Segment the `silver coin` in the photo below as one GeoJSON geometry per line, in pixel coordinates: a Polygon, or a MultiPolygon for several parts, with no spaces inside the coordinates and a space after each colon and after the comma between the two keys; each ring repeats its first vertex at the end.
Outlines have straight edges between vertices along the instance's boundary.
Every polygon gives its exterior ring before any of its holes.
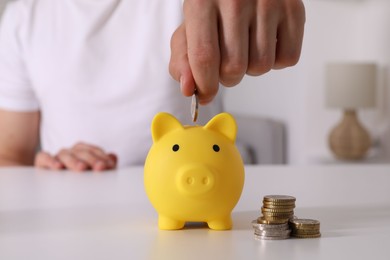
{"type": "Polygon", "coordinates": [[[276,237],[260,236],[255,234],[254,237],[257,240],[283,240],[288,239],[291,237],[289,236],[284,236],[276,237]]]}
{"type": "Polygon", "coordinates": [[[256,235],[270,237],[282,237],[289,236],[291,232],[291,230],[279,230],[257,231],[257,230],[253,233],[256,235]]]}
{"type": "Polygon", "coordinates": [[[196,90],[192,96],[191,109],[191,113],[192,121],[195,122],[197,121],[199,109],[199,101],[197,93],[197,91],[196,90]]]}
{"type": "Polygon", "coordinates": [[[259,230],[285,230],[289,228],[289,227],[288,223],[280,224],[265,224],[257,223],[257,220],[253,220],[252,223],[253,228],[259,230]]]}
{"type": "Polygon", "coordinates": [[[254,233],[258,235],[271,236],[280,236],[287,235],[291,234],[291,230],[290,229],[284,230],[262,230],[254,229],[254,233]]]}

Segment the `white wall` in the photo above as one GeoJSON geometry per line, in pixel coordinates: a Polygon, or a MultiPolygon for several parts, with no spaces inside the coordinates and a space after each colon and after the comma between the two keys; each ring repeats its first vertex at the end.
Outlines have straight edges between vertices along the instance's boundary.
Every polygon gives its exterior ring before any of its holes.
{"type": "Polygon", "coordinates": [[[8,0],[0,0],[0,16],[4,8],[5,4],[7,1],[8,0]]]}
{"type": "Polygon", "coordinates": [[[285,122],[288,127],[288,154],[289,162],[293,164],[312,163],[320,156],[331,156],[327,147],[327,137],[330,130],[340,119],[341,111],[329,110],[324,107],[324,64],[328,61],[342,61],[349,60],[374,61],[378,63],[381,69],[377,108],[359,112],[363,122],[381,142],[382,154],[382,161],[390,162],[390,129],[389,124],[390,108],[389,71],[388,66],[390,58],[390,1],[386,0],[305,0],[307,18],[303,50],[301,60],[298,66],[282,71],[275,71],[261,78],[246,78],[239,87],[227,91],[226,95],[227,109],[233,112],[247,113],[275,118],[285,122]]]}
{"type": "Polygon", "coordinates": [[[305,106],[304,102],[305,96],[304,90],[305,72],[302,62],[299,66],[279,71],[273,71],[261,77],[245,77],[240,85],[225,91],[225,106],[226,110],[231,112],[263,116],[272,118],[285,123],[287,127],[288,149],[287,157],[289,161],[294,162],[302,160],[301,154],[294,152],[301,146],[304,141],[302,132],[304,123],[305,113],[305,106]]]}

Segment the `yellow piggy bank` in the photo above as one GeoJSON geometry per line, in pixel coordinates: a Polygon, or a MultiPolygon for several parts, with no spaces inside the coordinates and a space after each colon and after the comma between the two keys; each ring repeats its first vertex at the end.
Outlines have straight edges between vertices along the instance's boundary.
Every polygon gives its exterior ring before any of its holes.
{"type": "Polygon", "coordinates": [[[214,117],[204,126],[184,126],[174,117],[167,113],[159,113],[154,118],[151,126],[153,143],[145,162],[144,173],[144,183],[146,192],[150,201],[158,213],[158,224],[160,229],[170,230],[183,228],[186,222],[207,222],[210,229],[221,230],[231,229],[232,225],[231,213],[240,198],[244,182],[244,166],[239,152],[235,145],[237,126],[233,117],[227,113],[222,113],[214,117]]]}

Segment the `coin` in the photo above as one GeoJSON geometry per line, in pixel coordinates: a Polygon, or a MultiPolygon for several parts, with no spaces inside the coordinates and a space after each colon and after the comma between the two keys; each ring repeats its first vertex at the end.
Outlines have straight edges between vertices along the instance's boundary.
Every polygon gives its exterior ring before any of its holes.
{"type": "Polygon", "coordinates": [[[258,223],[261,224],[281,224],[288,223],[288,219],[278,219],[280,218],[272,219],[266,219],[263,217],[259,217],[257,220],[258,223]]]}
{"type": "Polygon", "coordinates": [[[319,229],[320,227],[320,223],[318,220],[310,219],[303,219],[297,218],[295,219],[290,219],[290,224],[292,228],[299,229],[319,229]]]}
{"type": "Polygon", "coordinates": [[[320,223],[318,220],[310,219],[299,219],[294,214],[295,204],[296,198],[288,195],[268,195],[263,197],[263,205],[261,209],[261,215],[256,220],[252,221],[252,226],[254,230],[254,236],[256,240],[275,240],[288,239],[290,236],[298,238],[317,238],[321,236],[320,229],[320,223]]]}
{"type": "Polygon", "coordinates": [[[292,196],[284,195],[267,195],[263,197],[263,202],[276,202],[274,203],[283,202],[289,202],[291,203],[296,201],[296,198],[292,196]]]}
{"type": "Polygon", "coordinates": [[[299,231],[309,231],[307,232],[313,231],[320,230],[320,227],[319,226],[305,227],[294,226],[290,224],[290,228],[293,230],[298,232],[299,231]]]}
{"type": "Polygon", "coordinates": [[[282,219],[286,221],[287,221],[293,216],[291,215],[269,215],[264,213],[262,217],[264,218],[262,219],[269,220],[275,220],[282,219]]]}
{"type": "Polygon", "coordinates": [[[302,219],[296,218],[298,219],[290,219],[289,224],[292,230],[291,235],[297,238],[317,238],[321,236],[320,229],[320,223],[318,220],[310,219],[302,219]]]}
{"type": "Polygon", "coordinates": [[[288,223],[278,224],[262,224],[257,222],[257,220],[253,220],[252,223],[253,228],[259,230],[285,230],[289,228],[289,227],[288,223]]]}
{"type": "Polygon", "coordinates": [[[319,221],[315,219],[301,218],[297,218],[293,220],[291,220],[291,224],[292,223],[296,225],[319,225],[320,223],[319,221]]]}
{"type": "Polygon", "coordinates": [[[293,234],[292,232],[291,236],[298,238],[317,238],[321,237],[321,233],[313,234],[314,235],[309,235],[293,234]]]}
{"type": "Polygon", "coordinates": [[[290,235],[282,236],[270,237],[272,236],[263,236],[254,234],[255,239],[258,240],[284,240],[290,238],[290,235]]]}
{"type": "Polygon", "coordinates": [[[264,208],[273,209],[275,208],[280,209],[294,209],[295,207],[295,203],[283,204],[277,203],[263,202],[263,206],[264,208]]]}
{"type": "Polygon", "coordinates": [[[289,213],[293,212],[293,209],[295,208],[270,208],[262,207],[261,209],[262,213],[268,212],[271,213],[289,213]]]}
{"type": "Polygon", "coordinates": [[[292,233],[294,234],[301,235],[314,235],[319,233],[319,230],[296,230],[292,229],[292,233]]]}
{"type": "Polygon", "coordinates": [[[194,94],[192,96],[191,109],[191,113],[192,121],[195,122],[197,121],[199,109],[199,101],[197,91],[195,90],[194,94]]]}
{"type": "Polygon", "coordinates": [[[286,236],[290,235],[291,230],[255,230],[254,234],[262,236],[269,236],[273,237],[282,236],[286,236]]]}

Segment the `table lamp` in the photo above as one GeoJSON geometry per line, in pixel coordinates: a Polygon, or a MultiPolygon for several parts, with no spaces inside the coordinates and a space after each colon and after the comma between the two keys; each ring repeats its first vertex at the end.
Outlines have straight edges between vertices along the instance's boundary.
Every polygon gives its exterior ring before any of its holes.
{"type": "Polygon", "coordinates": [[[376,64],[372,63],[356,63],[351,62],[347,63],[329,63],[326,67],[326,107],[343,109],[344,113],[341,122],[330,132],[329,139],[329,145],[332,152],[337,158],[347,160],[358,160],[364,158],[371,145],[371,139],[369,133],[359,121],[357,114],[357,109],[375,107],[376,83],[376,64]]]}

